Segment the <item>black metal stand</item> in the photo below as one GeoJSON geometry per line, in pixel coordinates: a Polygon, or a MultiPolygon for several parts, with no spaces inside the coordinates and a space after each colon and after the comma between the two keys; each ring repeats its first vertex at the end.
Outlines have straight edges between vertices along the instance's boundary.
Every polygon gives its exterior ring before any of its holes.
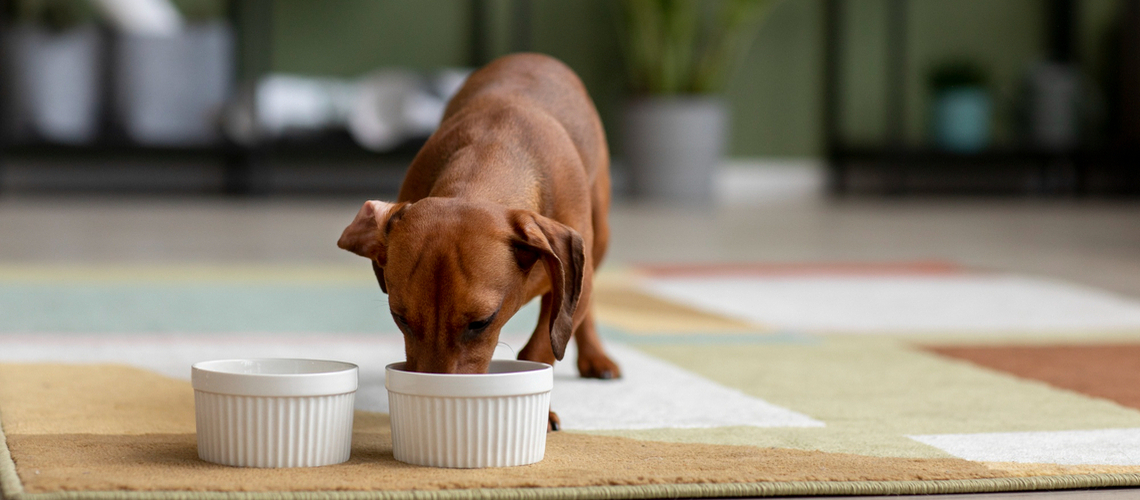
{"type": "Polygon", "coordinates": [[[10,13],[12,6],[9,0],[0,0],[0,196],[5,191],[6,159],[6,152],[8,148],[7,118],[9,115],[8,102],[11,92],[3,92],[10,87],[11,83],[10,77],[7,73],[9,66],[7,58],[9,52],[7,46],[8,31],[2,28],[11,25],[10,13]]]}

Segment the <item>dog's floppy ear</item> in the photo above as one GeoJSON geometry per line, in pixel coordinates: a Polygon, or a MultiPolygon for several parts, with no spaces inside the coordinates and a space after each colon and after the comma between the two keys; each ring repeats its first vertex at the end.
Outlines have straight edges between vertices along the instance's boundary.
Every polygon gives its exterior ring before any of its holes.
{"type": "Polygon", "coordinates": [[[381,201],[371,200],[365,202],[353,221],[346,227],[337,243],[338,247],[349,251],[373,261],[373,267],[381,287],[386,294],[387,292],[383,277],[383,270],[387,257],[387,234],[391,227],[391,223],[398,219],[400,213],[406,207],[408,203],[389,203],[381,201]]]}
{"type": "Polygon", "coordinates": [[[550,278],[552,287],[552,308],[550,320],[551,345],[556,359],[561,360],[573,331],[573,317],[581,295],[585,260],[583,239],[577,231],[552,219],[527,211],[516,211],[512,215],[515,232],[518,238],[515,242],[516,258],[522,268],[528,269],[540,258],[550,278]]]}

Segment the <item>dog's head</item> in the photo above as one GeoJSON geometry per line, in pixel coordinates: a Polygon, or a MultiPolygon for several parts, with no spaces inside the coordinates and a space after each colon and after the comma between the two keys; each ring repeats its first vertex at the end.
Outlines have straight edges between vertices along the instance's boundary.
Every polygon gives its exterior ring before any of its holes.
{"type": "Polygon", "coordinates": [[[508,209],[498,205],[441,198],[427,198],[411,204],[367,201],[337,242],[339,247],[370,259],[381,289],[388,294],[392,317],[404,334],[408,370],[441,373],[485,373],[498,341],[500,329],[527,300],[527,281],[533,271],[545,270],[551,283],[553,302],[549,327],[554,357],[561,360],[573,329],[573,316],[581,292],[584,262],[583,238],[570,227],[530,211],[508,209]]]}

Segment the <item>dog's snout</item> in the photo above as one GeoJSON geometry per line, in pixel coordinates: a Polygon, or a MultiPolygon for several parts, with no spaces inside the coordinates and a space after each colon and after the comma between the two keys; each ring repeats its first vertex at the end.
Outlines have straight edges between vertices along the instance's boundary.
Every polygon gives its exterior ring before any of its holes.
{"type": "Polygon", "coordinates": [[[451,373],[458,373],[456,360],[440,356],[431,356],[421,357],[418,356],[414,357],[409,357],[407,361],[406,368],[410,371],[425,373],[438,373],[442,374],[451,373]]]}
{"type": "Polygon", "coordinates": [[[427,373],[452,374],[473,374],[486,373],[490,362],[481,362],[470,360],[464,360],[459,357],[443,356],[432,356],[430,357],[409,357],[405,366],[408,371],[427,373]]]}

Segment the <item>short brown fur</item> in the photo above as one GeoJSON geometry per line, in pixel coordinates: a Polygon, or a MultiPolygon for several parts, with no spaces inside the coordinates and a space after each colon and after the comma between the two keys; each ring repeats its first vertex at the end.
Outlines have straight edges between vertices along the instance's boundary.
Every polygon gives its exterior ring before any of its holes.
{"type": "Polygon", "coordinates": [[[605,353],[596,332],[590,302],[594,271],[604,257],[609,238],[607,216],[610,203],[609,156],[601,121],[581,82],[569,67],[546,55],[514,54],[496,60],[472,74],[447,107],[441,124],[411,163],[396,202],[367,201],[337,243],[340,247],[371,259],[380,287],[388,294],[392,314],[404,334],[409,369],[440,373],[485,373],[504,323],[534,297],[542,296],[539,323],[518,358],[552,364],[561,359],[571,335],[577,340],[579,373],[584,377],[619,378],[620,369],[605,353]]]}

